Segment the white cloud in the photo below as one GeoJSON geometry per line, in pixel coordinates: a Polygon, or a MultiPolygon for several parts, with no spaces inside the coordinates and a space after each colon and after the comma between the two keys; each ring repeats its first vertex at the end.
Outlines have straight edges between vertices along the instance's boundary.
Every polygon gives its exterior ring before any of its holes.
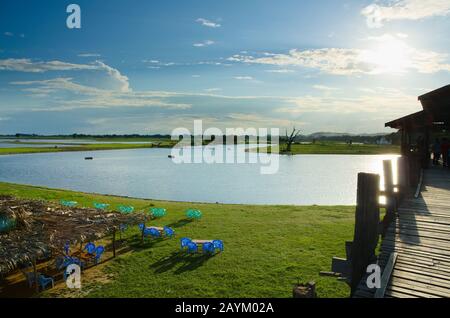
{"type": "Polygon", "coordinates": [[[58,100],[57,98],[53,99],[57,105],[52,106],[38,107],[32,110],[37,111],[64,111],[76,109],[91,108],[91,109],[121,107],[161,107],[171,109],[183,109],[190,108],[190,104],[169,102],[165,101],[165,99],[173,96],[169,93],[159,92],[134,92],[130,89],[121,91],[101,89],[76,83],[70,78],[54,78],[54,79],[31,81],[17,81],[9,83],[12,85],[23,86],[23,91],[31,93],[33,97],[43,97],[63,92],[72,93],[73,99],[58,100]]]}
{"type": "Polygon", "coordinates": [[[234,79],[239,80],[253,80],[253,77],[249,76],[235,76],[234,79]]]}
{"type": "Polygon", "coordinates": [[[101,54],[93,53],[82,53],[77,55],[79,56],[77,57],[101,57],[101,54]]]}
{"type": "Polygon", "coordinates": [[[338,90],[337,88],[333,87],[331,87],[323,85],[313,85],[313,88],[318,90],[325,91],[333,91],[338,90]]]}
{"type": "Polygon", "coordinates": [[[367,66],[360,61],[358,61],[362,51],[355,49],[348,49],[326,48],[324,49],[319,49],[300,51],[296,49],[290,50],[288,54],[270,54],[266,53],[261,57],[257,57],[241,55],[235,55],[228,59],[229,61],[236,62],[240,62],[254,64],[258,64],[273,65],[281,67],[292,66],[298,66],[312,68],[316,68],[326,73],[343,75],[344,74],[348,74],[359,73],[368,71],[367,66]]]}
{"type": "Polygon", "coordinates": [[[207,19],[201,18],[199,18],[195,21],[198,23],[202,24],[204,26],[212,28],[220,28],[221,26],[221,24],[211,21],[207,19]]]}
{"type": "Polygon", "coordinates": [[[0,60],[0,71],[14,71],[21,72],[42,73],[50,71],[70,71],[91,70],[104,71],[114,80],[118,82],[120,91],[125,92],[130,90],[128,77],[122,74],[116,69],[100,61],[96,61],[91,64],[81,64],[69,63],[55,60],[53,61],[33,61],[30,59],[25,58],[23,59],[8,59],[0,60]]]}
{"type": "Polygon", "coordinates": [[[366,16],[367,20],[367,25],[372,28],[377,28],[382,27],[384,22],[396,20],[418,20],[434,16],[445,16],[450,14],[450,1],[446,0],[394,0],[392,1],[383,1],[383,4],[374,3],[364,8],[361,12],[362,15],[366,16]]]}
{"type": "Polygon", "coordinates": [[[450,65],[447,54],[424,50],[415,49],[402,41],[403,36],[384,35],[380,37],[375,37],[369,38],[369,48],[364,49],[350,48],[328,48],[305,50],[292,49],[286,54],[265,53],[255,56],[238,54],[228,58],[228,61],[233,62],[252,64],[272,65],[279,67],[299,67],[316,69],[324,73],[336,75],[359,75],[363,74],[402,73],[412,70],[422,73],[434,73],[440,71],[450,71],[450,65]]]}
{"type": "Polygon", "coordinates": [[[150,64],[145,68],[152,69],[159,69],[163,67],[167,67],[177,65],[181,65],[174,62],[164,62],[154,59],[145,59],[141,61],[146,64],[150,64]]]}
{"type": "Polygon", "coordinates": [[[141,61],[145,63],[155,64],[159,64],[161,62],[158,60],[153,59],[147,60],[149,59],[145,59],[141,61]]]}
{"type": "Polygon", "coordinates": [[[18,81],[10,82],[11,85],[26,86],[32,86],[32,88],[25,88],[24,91],[30,92],[34,94],[48,94],[57,92],[62,90],[67,91],[73,92],[77,94],[90,95],[99,95],[105,93],[106,91],[94,87],[82,85],[73,82],[72,78],[56,78],[52,79],[31,81],[18,81]]]}
{"type": "Polygon", "coordinates": [[[394,35],[388,34],[384,34],[376,37],[369,37],[368,40],[371,41],[371,49],[364,50],[362,57],[372,68],[372,73],[406,72],[408,70],[415,70],[421,73],[435,73],[441,71],[450,71],[450,66],[447,54],[424,50],[417,49],[410,46],[404,41],[408,36],[404,34],[398,34],[394,35]]]}
{"type": "Polygon", "coordinates": [[[85,64],[79,64],[63,62],[55,60],[42,62],[43,61],[33,61],[30,59],[25,58],[21,59],[15,59],[12,58],[8,59],[0,60],[0,71],[4,70],[11,71],[25,72],[40,73],[50,71],[57,71],[80,70],[93,70],[97,68],[95,65],[85,64]]]}
{"type": "Polygon", "coordinates": [[[306,113],[337,113],[341,114],[362,113],[378,113],[382,112],[385,118],[395,118],[421,109],[419,104],[416,95],[409,94],[397,89],[377,87],[369,90],[362,90],[363,94],[355,97],[343,97],[337,94],[322,96],[314,96],[310,95],[292,98],[288,98],[287,102],[291,105],[284,107],[277,108],[277,112],[300,115],[306,113]]]}
{"type": "Polygon", "coordinates": [[[132,90],[131,89],[129,85],[129,80],[127,76],[123,75],[116,69],[111,67],[100,61],[96,61],[96,63],[99,67],[99,69],[104,70],[114,79],[120,83],[120,91],[124,92],[128,92],[132,90]]]}
{"type": "Polygon", "coordinates": [[[286,69],[279,69],[275,70],[266,70],[266,72],[273,73],[279,73],[281,74],[292,73],[296,72],[294,70],[286,69]]]}
{"type": "Polygon", "coordinates": [[[222,91],[222,89],[220,88],[209,88],[204,90],[207,92],[215,92],[222,91]]]}
{"type": "MultiPolygon", "coordinates": [[[[415,94],[404,93],[400,90],[376,87],[360,90],[356,87],[353,92],[342,92],[327,86],[317,86],[316,89],[331,88],[326,94],[299,96],[227,96],[214,94],[215,88],[209,89],[204,93],[193,93],[158,91],[133,91],[125,92],[103,89],[77,83],[70,78],[56,78],[47,80],[19,81],[9,83],[34,96],[47,95],[47,99],[33,101],[32,106],[19,104],[11,105],[1,101],[2,109],[17,112],[40,112],[44,111],[55,112],[72,111],[80,109],[99,109],[97,118],[110,118],[110,129],[123,129],[128,132],[132,131],[137,123],[147,129],[151,127],[159,132],[175,127],[192,124],[193,118],[201,118],[216,127],[249,127],[290,127],[293,123],[309,125],[315,129],[333,129],[338,131],[348,129],[348,122],[355,120],[351,127],[353,131],[383,130],[383,123],[389,120],[415,111],[415,107],[421,109],[415,94]],[[115,124],[124,122],[128,115],[136,119],[124,127],[115,124]],[[242,111],[242,105],[246,105],[246,113],[242,111]],[[218,105],[211,111],[210,105],[218,105]],[[370,122],[364,122],[365,118],[370,118],[370,122]]],[[[94,119],[80,112],[81,120],[89,120],[94,119]]],[[[92,127],[98,133],[98,127],[92,127]]],[[[9,112],[4,114],[10,116],[9,112]]]]}
{"type": "Polygon", "coordinates": [[[196,47],[202,47],[209,46],[215,44],[215,42],[211,40],[207,40],[199,43],[194,43],[193,46],[196,47]]]}

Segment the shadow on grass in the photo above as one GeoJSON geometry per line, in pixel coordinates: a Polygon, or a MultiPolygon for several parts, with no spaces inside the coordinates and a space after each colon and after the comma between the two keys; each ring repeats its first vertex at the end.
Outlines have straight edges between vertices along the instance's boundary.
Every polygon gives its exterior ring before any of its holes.
{"type": "Polygon", "coordinates": [[[175,228],[179,228],[185,226],[189,224],[194,221],[191,219],[182,219],[167,225],[168,227],[175,228]]]}
{"type": "Polygon", "coordinates": [[[179,268],[175,270],[174,274],[181,274],[187,271],[191,271],[197,269],[210,259],[217,254],[188,254],[182,251],[172,253],[170,256],[169,256],[158,261],[150,265],[150,268],[154,268],[156,273],[163,273],[168,271],[172,269],[177,265],[182,264],[179,268]]]}
{"type": "Polygon", "coordinates": [[[162,237],[158,238],[147,238],[149,237],[144,238],[144,242],[142,242],[142,239],[140,235],[136,235],[127,239],[126,243],[129,247],[132,250],[139,251],[151,248],[155,246],[157,244],[169,239],[169,238],[162,237]]]}

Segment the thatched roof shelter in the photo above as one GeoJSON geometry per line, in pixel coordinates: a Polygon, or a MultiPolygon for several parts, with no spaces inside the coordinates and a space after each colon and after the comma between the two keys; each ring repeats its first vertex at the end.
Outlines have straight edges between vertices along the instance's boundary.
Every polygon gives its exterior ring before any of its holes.
{"type": "Polygon", "coordinates": [[[106,212],[89,208],[73,208],[63,207],[54,203],[36,200],[23,200],[8,196],[0,196],[0,218],[12,220],[15,225],[11,229],[0,232],[0,277],[5,275],[18,268],[31,262],[56,256],[62,253],[64,244],[68,241],[72,244],[76,244],[99,239],[113,233],[121,224],[136,224],[145,220],[145,213],[122,214],[118,212],[106,212]]]}

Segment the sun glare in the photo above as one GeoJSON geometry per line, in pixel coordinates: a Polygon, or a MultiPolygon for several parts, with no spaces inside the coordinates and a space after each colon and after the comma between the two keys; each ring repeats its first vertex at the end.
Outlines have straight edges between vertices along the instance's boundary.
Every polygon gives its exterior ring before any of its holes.
{"type": "Polygon", "coordinates": [[[366,62],[374,66],[374,73],[401,73],[405,71],[410,63],[408,51],[408,46],[403,42],[395,38],[388,38],[381,40],[377,41],[377,44],[371,49],[366,52],[364,58],[366,62]]]}

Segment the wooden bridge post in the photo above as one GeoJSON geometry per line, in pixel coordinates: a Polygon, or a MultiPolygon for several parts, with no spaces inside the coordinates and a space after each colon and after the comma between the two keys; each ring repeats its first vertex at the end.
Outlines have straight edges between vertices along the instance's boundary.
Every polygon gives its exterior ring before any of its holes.
{"type": "Polygon", "coordinates": [[[394,191],[393,173],[392,166],[392,160],[383,160],[384,184],[384,195],[386,199],[386,207],[385,205],[386,212],[385,216],[383,220],[383,236],[389,225],[394,219],[397,206],[397,202],[394,191]]]}
{"type": "Polygon", "coordinates": [[[407,158],[404,156],[398,157],[397,164],[398,187],[398,195],[399,201],[401,201],[405,195],[405,193],[409,187],[409,173],[407,168],[408,162],[407,158]]]}
{"type": "Polygon", "coordinates": [[[408,156],[409,160],[409,179],[410,183],[409,186],[412,187],[416,187],[419,181],[420,171],[421,170],[420,157],[415,154],[412,154],[408,156]]]}
{"type": "Polygon", "coordinates": [[[366,271],[367,267],[375,257],[375,249],[377,245],[379,236],[379,225],[380,221],[379,204],[379,189],[380,179],[379,175],[363,173],[358,173],[357,196],[357,203],[355,215],[355,223],[354,240],[352,245],[351,262],[351,295],[355,292],[359,283],[366,271]]]}

